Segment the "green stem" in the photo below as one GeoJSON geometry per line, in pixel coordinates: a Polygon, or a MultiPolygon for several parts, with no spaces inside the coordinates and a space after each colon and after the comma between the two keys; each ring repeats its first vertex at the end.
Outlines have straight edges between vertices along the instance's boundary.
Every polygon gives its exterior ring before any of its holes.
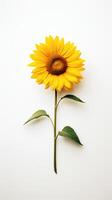
{"type": "Polygon", "coordinates": [[[57,151],[56,149],[57,141],[57,137],[56,139],[57,133],[56,134],[57,128],[57,92],[55,89],[55,100],[54,104],[55,102],[54,109],[54,170],[57,175],[57,153],[56,155],[57,151]]]}
{"type": "Polygon", "coordinates": [[[57,108],[59,104],[62,99],[60,99],[57,103],[56,108],[57,108]]]}

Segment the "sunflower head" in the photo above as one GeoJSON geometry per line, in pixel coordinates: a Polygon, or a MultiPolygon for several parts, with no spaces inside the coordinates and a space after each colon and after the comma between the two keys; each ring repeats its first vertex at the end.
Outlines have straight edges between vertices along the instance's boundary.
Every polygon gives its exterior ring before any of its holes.
{"type": "Polygon", "coordinates": [[[36,79],[37,84],[44,84],[46,88],[50,87],[55,90],[60,91],[63,89],[70,90],[73,86],[75,84],[79,83],[82,78],[81,73],[84,69],[83,67],[84,65],[84,60],[80,58],[81,53],[80,52],[73,43],[69,42],[65,43],[63,37],[61,40],[57,35],[54,39],[51,35],[45,38],[45,43],[41,43],[38,45],[36,45],[36,48],[30,56],[33,61],[33,62],[28,65],[34,68],[32,72],[32,78],[36,79]]]}

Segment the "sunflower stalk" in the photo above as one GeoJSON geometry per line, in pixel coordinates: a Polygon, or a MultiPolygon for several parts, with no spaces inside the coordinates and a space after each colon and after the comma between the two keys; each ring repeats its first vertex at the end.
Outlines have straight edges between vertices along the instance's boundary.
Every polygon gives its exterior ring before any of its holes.
{"type": "Polygon", "coordinates": [[[55,95],[54,108],[54,171],[57,175],[57,92],[55,89],[55,95]]]}

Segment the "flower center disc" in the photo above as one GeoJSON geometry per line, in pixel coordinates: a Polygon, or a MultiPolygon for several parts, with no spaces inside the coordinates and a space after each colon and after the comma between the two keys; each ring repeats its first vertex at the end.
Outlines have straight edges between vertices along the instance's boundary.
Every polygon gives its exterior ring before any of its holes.
{"type": "Polygon", "coordinates": [[[55,75],[59,75],[64,73],[66,71],[67,65],[67,64],[64,58],[60,57],[58,58],[53,58],[50,63],[49,63],[47,68],[50,73],[55,75]]]}

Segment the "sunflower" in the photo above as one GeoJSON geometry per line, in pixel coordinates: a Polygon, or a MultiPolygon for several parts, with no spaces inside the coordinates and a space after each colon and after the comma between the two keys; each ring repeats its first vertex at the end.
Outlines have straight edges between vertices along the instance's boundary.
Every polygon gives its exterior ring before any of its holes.
{"type": "Polygon", "coordinates": [[[51,35],[45,38],[45,43],[36,44],[36,48],[30,56],[33,61],[33,62],[28,65],[34,67],[31,77],[35,79],[38,84],[44,84],[46,88],[51,87],[53,90],[60,91],[64,89],[67,90],[71,90],[73,86],[74,85],[78,83],[79,83],[82,78],[81,73],[84,69],[83,67],[84,65],[84,60],[80,58],[81,54],[81,53],[76,47],[73,43],[69,42],[65,43],[63,37],[61,40],[57,35],[54,39],[51,35]]]}

